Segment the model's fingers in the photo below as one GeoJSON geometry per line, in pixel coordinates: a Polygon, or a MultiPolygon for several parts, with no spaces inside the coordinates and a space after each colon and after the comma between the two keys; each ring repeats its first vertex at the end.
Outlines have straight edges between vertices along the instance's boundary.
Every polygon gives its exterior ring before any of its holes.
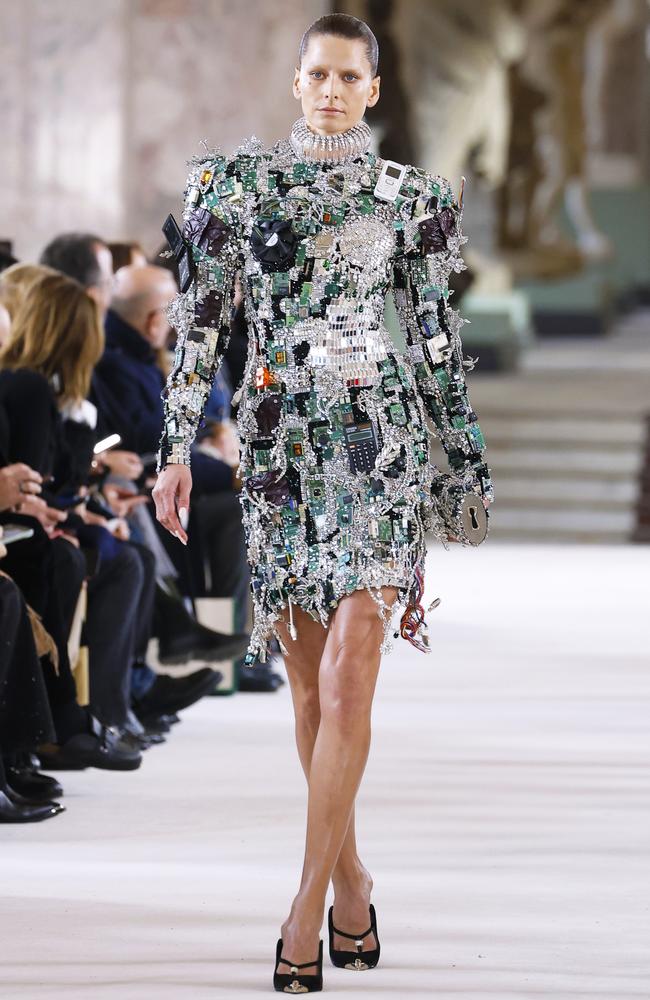
{"type": "Polygon", "coordinates": [[[186,531],[189,514],[188,515],[187,507],[183,508],[178,508],[178,514],[175,508],[173,518],[174,529],[173,532],[180,541],[185,545],[187,544],[187,535],[186,531]]]}
{"type": "Polygon", "coordinates": [[[157,483],[152,492],[152,499],[154,499],[156,518],[162,525],[165,517],[165,504],[163,488],[157,483]]]}
{"type": "Polygon", "coordinates": [[[169,532],[177,537],[186,545],[187,537],[183,528],[179,521],[176,510],[175,501],[176,491],[174,488],[164,487],[156,496],[156,501],[157,517],[160,522],[169,532]]]}
{"type": "Polygon", "coordinates": [[[162,524],[162,511],[159,497],[155,489],[152,492],[152,497],[154,504],[155,516],[158,521],[162,524]]]}
{"type": "Polygon", "coordinates": [[[179,486],[178,504],[177,504],[181,522],[186,529],[189,517],[190,495],[190,488],[183,484],[179,486]]]}
{"type": "Polygon", "coordinates": [[[162,497],[161,495],[154,490],[152,496],[155,506],[155,515],[157,520],[163,527],[167,528],[167,518],[162,497]]]}

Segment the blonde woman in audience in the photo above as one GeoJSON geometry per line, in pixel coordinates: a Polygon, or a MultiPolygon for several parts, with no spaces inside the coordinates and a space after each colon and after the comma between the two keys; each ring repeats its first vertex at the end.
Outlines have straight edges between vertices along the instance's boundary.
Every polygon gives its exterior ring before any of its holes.
{"type": "Polygon", "coordinates": [[[47,275],[58,273],[49,267],[28,263],[16,263],[0,273],[0,302],[8,311],[10,319],[14,317],[26,293],[33,283],[47,275]]]}
{"type": "Polygon", "coordinates": [[[0,353],[0,367],[5,371],[29,370],[49,384],[50,392],[46,394],[60,408],[67,403],[79,403],[87,398],[93,369],[103,352],[104,337],[97,305],[85,292],[79,283],[49,269],[30,265],[17,265],[3,273],[0,285],[0,295],[12,318],[11,335],[0,353]]]}

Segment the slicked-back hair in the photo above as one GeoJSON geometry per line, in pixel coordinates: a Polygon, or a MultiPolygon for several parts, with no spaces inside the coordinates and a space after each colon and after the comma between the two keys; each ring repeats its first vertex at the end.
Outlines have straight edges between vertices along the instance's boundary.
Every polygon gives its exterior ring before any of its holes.
{"type": "Polygon", "coordinates": [[[351,15],[338,13],[323,16],[313,23],[304,33],[301,40],[299,50],[299,66],[301,65],[310,40],[316,35],[332,35],[353,40],[357,39],[363,41],[365,45],[367,58],[371,68],[371,74],[373,78],[377,75],[379,55],[379,50],[376,37],[368,25],[363,21],[351,15]]]}
{"type": "Polygon", "coordinates": [[[100,284],[102,279],[101,271],[97,260],[96,245],[105,245],[103,240],[93,234],[73,232],[62,234],[54,238],[42,251],[39,263],[52,268],[77,281],[86,289],[100,284]]]}

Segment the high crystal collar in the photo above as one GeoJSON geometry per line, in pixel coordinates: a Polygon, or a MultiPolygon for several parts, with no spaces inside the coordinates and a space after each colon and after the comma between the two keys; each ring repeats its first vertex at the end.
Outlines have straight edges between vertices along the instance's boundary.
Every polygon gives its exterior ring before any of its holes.
{"type": "Polygon", "coordinates": [[[299,159],[315,162],[321,162],[337,165],[348,162],[366,153],[370,147],[371,133],[367,124],[362,121],[345,132],[324,136],[318,135],[312,132],[303,116],[294,123],[289,138],[292,148],[299,159]]]}

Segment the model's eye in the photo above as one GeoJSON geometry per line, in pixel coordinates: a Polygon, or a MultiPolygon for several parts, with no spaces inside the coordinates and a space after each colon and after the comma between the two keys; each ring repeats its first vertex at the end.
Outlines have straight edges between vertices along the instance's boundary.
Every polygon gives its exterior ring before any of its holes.
{"type": "Polygon", "coordinates": [[[349,82],[353,82],[358,79],[358,78],[355,74],[349,73],[345,75],[344,79],[349,82]]]}
{"type": "Polygon", "coordinates": [[[312,71],[311,75],[315,78],[321,78],[323,75],[321,71],[312,71]]]}

